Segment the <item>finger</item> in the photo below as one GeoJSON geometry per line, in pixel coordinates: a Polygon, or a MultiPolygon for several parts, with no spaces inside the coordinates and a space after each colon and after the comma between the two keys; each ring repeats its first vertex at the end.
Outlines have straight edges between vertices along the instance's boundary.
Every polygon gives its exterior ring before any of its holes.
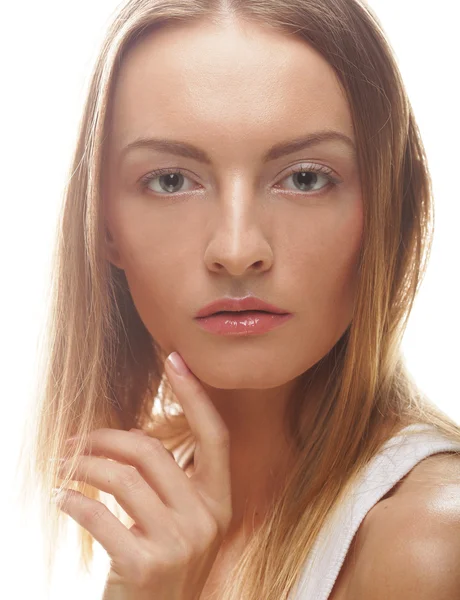
{"type": "MultiPolygon", "coordinates": [[[[144,430],[136,428],[132,428],[128,431],[144,435],[150,437],[150,434],[144,430]]],[[[167,449],[166,448],[167,452],[174,458],[175,461],[174,453],[171,451],[167,449]]]]}
{"type": "Polygon", "coordinates": [[[106,506],[99,502],[86,496],[75,490],[64,489],[58,497],[53,500],[61,510],[67,514],[91,534],[105,549],[115,563],[126,564],[127,560],[135,561],[138,550],[138,541],[135,535],[116,518],[106,506]]]}
{"type": "Polygon", "coordinates": [[[150,538],[160,541],[167,538],[167,531],[162,535],[163,528],[170,518],[168,509],[152,488],[139,473],[137,469],[126,464],[100,457],[82,455],[78,457],[75,468],[71,470],[70,460],[59,467],[59,473],[63,480],[68,475],[71,480],[84,482],[102,491],[113,495],[121,507],[134,521],[139,529],[150,538]]]}
{"type": "MultiPolygon", "coordinates": [[[[175,394],[180,402],[189,425],[196,440],[194,466],[194,473],[190,476],[191,481],[200,482],[200,493],[205,494],[209,499],[228,504],[231,500],[230,459],[229,450],[229,437],[228,430],[220,414],[205,391],[197,377],[189,370],[181,375],[174,368],[168,357],[165,363],[168,377],[175,394]]],[[[175,351],[173,355],[182,360],[175,351]]]]}
{"type": "MultiPolygon", "coordinates": [[[[202,502],[198,491],[190,482],[188,477],[159,440],[146,435],[137,435],[132,432],[107,428],[102,428],[93,431],[89,434],[84,454],[105,457],[135,468],[129,471],[137,471],[161,502],[162,506],[157,503],[153,506],[152,494],[142,494],[142,498],[137,499],[142,487],[126,492],[126,481],[121,486],[115,482],[110,483],[111,489],[108,493],[113,494],[125,510],[145,532],[152,529],[152,507],[166,519],[166,512],[159,510],[167,506],[179,513],[185,513],[199,519],[202,515],[202,502]]],[[[102,489],[106,475],[104,469],[92,475],[98,478],[98,482],[93,478],[95,487],[102,489]]],[[[122,475],[124,479],[128,478],[128,488],[130,483],[130,476],[122,475]]],[[[136,476],[132,473],[131,478],[136,476]]]]}
{"type": "Polygon", "coordinates": [[[147,432],[141,429],[136,428],[132,428],[128,431],[132,432],[139,433],[139,434],[148,435],[147,432]]]}

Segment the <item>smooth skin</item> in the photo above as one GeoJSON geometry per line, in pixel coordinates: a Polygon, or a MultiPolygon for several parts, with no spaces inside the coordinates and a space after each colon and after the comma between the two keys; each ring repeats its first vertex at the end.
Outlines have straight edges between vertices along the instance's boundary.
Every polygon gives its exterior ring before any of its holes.
{"type": "MultiPolygon", "coordinates": [[[[204,587],[231,519],[231,497],[229,459],[229,437],[225,424],[195,376],[189,372],[182,375],[173,370],[168,359],[165,363],[166,372],[197,441],[196,469],[192,476],[188,477],[160,441],[138,433],[107,429],[94,430],[89,436],[87,453],[81,457],[71,479],[83,481],[113,496],[135,523],[129,530],[102,503],[88,498],[74,490],[65,492],[59,507],[86,529],[105,549],[110,557],[111,568],[106,583],[103,600],[197,600],[204,587]]],[[[68,465],[63,462],[60,475],[67,473],[68,465]]]]}

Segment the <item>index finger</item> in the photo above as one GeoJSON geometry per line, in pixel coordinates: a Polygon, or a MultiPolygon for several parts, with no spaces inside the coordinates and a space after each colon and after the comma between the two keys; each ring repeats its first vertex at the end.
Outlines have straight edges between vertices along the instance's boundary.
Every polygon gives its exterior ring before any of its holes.
{"type": "Polygon", "coordinates": [[[220,502],[229,501],[231,497],[230,462],[230,455],[229,451],[230,441],[228,429],[224,421],[202,386],[198,378],[188,369],[182,373],[178,372],[171,361],[171,357],[180,366],[185,364],[177,352],[173,352],[165,362],[165,367],[175,393],[183,408],[186,419],[196,439],[196,443],[194,463],[194,472],[190,479],[201,483],[200,491],[205,493],[209,498],[220,502]]]}

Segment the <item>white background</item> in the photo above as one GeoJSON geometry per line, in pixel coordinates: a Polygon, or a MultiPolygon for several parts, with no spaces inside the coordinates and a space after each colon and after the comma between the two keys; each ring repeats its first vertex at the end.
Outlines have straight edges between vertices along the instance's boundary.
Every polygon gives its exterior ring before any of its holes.
{"type": "MultiPolygon", "coordinates": [[[[82,106],[84,87],[110,15],[117,3],[112,0],[80,0],[76,2],[57,0],[7,2],[2,8],[0,44],[2,87],[0,101],[2,173],[1,228],[2,290],[0,303],[4,326],[0,344],[3,417],[0,453],[2,480],[1,508],[3,515],[0,564],[2,597],[12,600],[25,598],[44,599],[42,589],[43,567],[40,554],[40,527],[32,515],[29,522],[20,522],[13,501],[13,476],[20,435],[35,373],[36,345],[43,317],[52,234],[82,106]]],[[[458,279],[460,198],[458,178],[460,154],[458,148],[460,133],[458,78],[459,49],[457,21],[452,14],[457,4],[454,0],[439,0],[435,3],[419,0],[374,0],[370,3],[381,20],[396,54],[426,147],[433,179],[436,204],[436,231],[432,257],[425,281],[412,314],[403,347],[410,368],[422,389],[448,414],[460,423],[460,394],[458,388],[460,308],[458,279]]],[[[60,553],[59,563],[62,575],[51,595],[53,599],[100,598],[105,568],[108,564],[96,545],[101,567],[91,582],[75,572],[75,554],[68,554],[70,546],[60,553]]]]}

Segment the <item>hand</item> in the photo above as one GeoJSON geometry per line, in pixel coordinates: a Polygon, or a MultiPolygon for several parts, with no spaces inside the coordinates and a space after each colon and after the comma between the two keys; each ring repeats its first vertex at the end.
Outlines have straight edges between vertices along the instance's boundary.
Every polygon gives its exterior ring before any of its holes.
{"type": "Polygon", "coordinates": [[[109,428],[92,431],[87,438],[91,450],[86,449],[70,479],[83,481],[113,496],[135,523],[130,529],[126,528],[105,505],[74,490],[65,490],[63,500],[59,502],[59,507],[90,533],[105,548],[111,559],[111,565],[102,600],[197,600],[203,589],[231,520],[232,512],[229,455],[229,437],[226,425],[196,377],[189,371],[184,375],[177,374],[166,359],[166,373],[176,396],[179,400],[196,441],[194,472],[189,478],[159,440],[131,431],[114,430],[109,428]]]}

